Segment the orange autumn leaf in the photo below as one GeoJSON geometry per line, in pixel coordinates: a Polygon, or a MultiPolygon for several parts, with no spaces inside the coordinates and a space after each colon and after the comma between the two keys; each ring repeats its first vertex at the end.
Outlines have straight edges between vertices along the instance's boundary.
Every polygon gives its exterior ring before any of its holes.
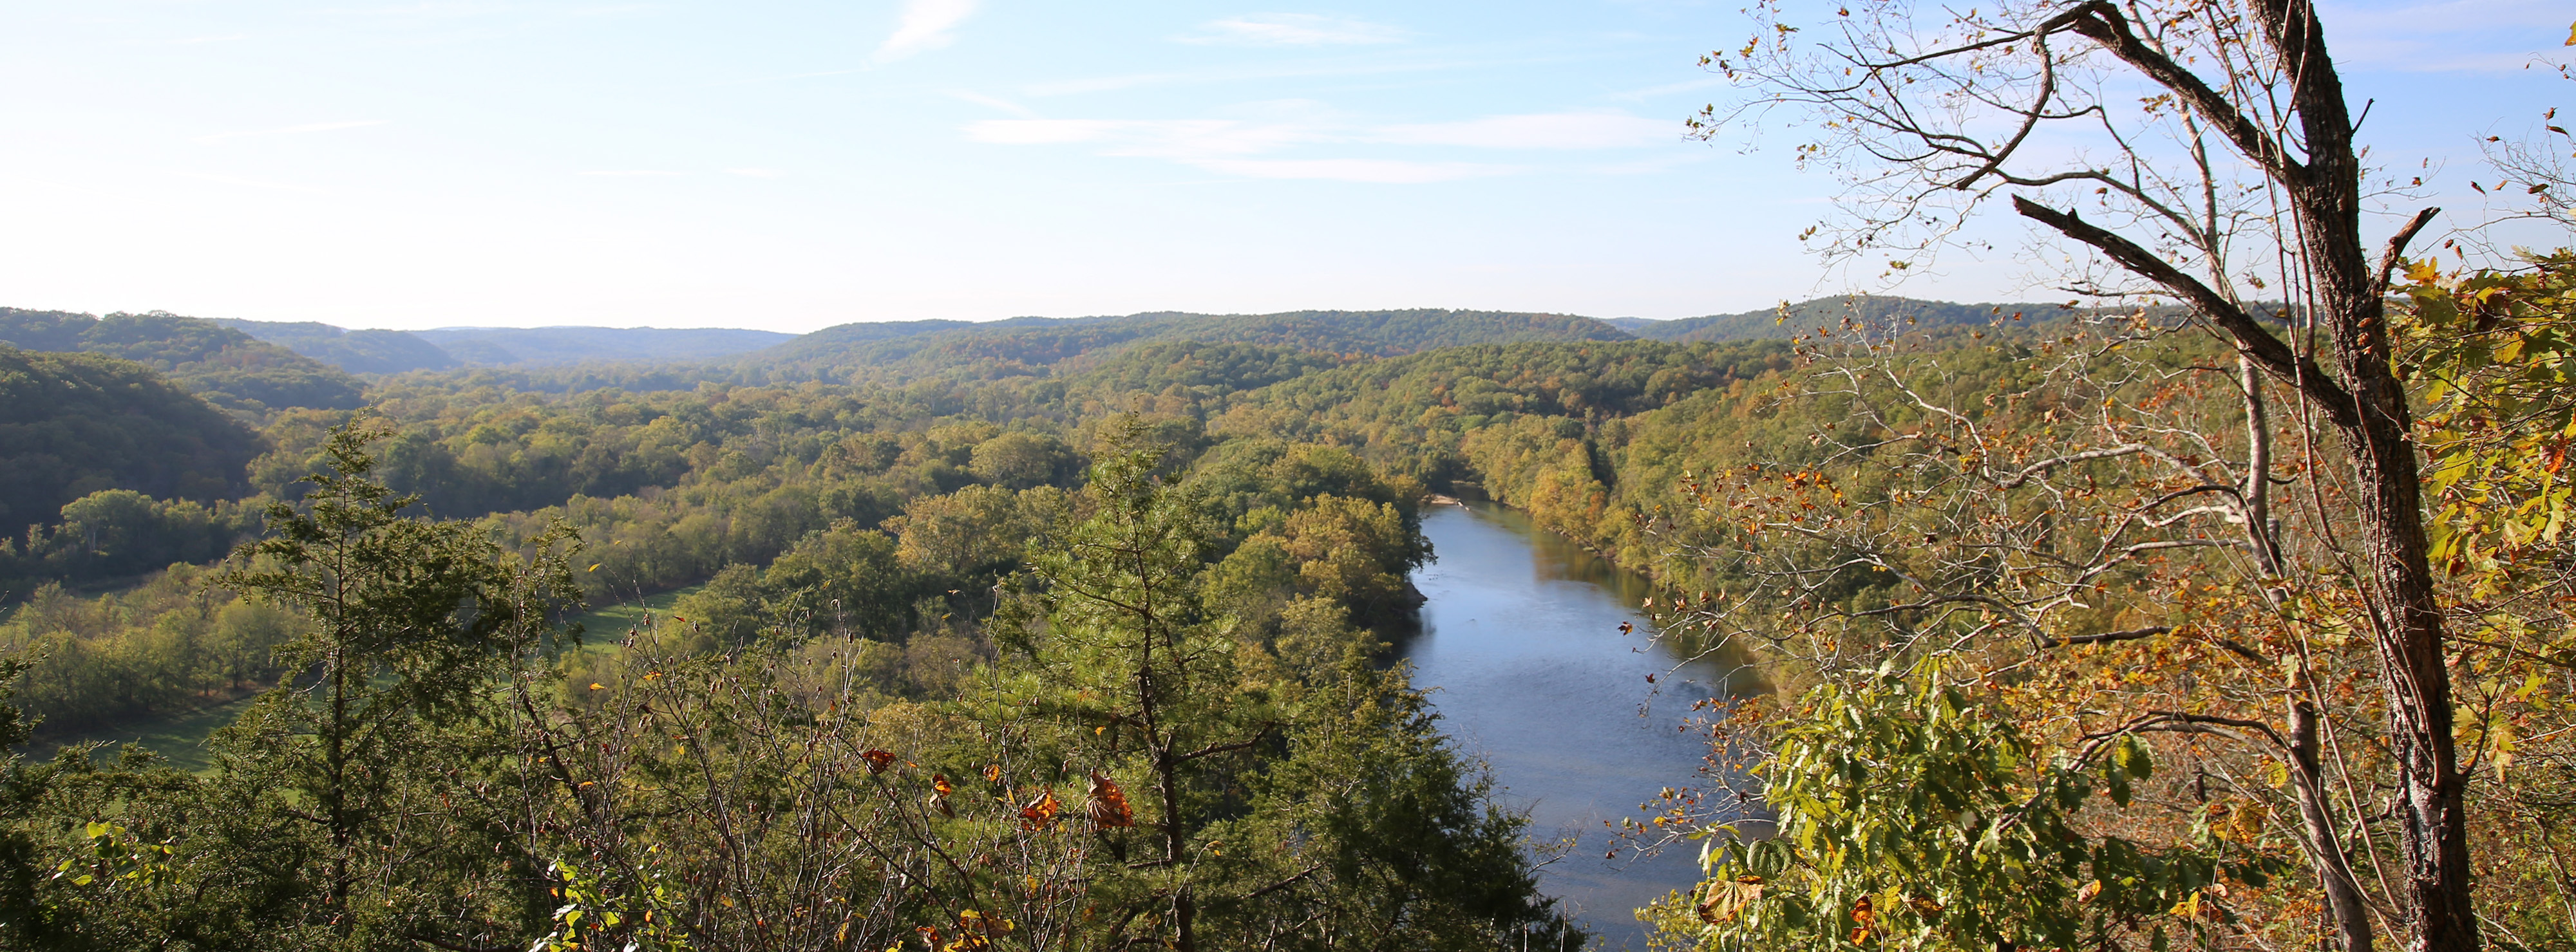
{"type": "Polygon", "coordinates": [[[1039,796],[1022,807],[1019,812],[1027,829],[1034,830],[1051,825],[1061,808],[1060,804],[1051,789],[1041,790],[1039,796]]]}
{"type": "Polygon", "coordinates": [[[1098,827],[1130,827],[1134,825],[1132,810],[1122,789],[1112,779],[1096,769],[1090,775],[1088,818],[1098,827]]]}
{"type": "Polygon", "coordinates": [[[869,771],[872,775],[880,773],[896,759],[896,754],[880,749],[872,749],[862,753],[861,757],[869,764],[869,771]]]}
{"type": "Polygon", "coordinates": [[[948,796],[954,788],[944,774],[934,773],[932,777],[933,793],[929,799],[931,807],[944,816],[954,818],[956,814],[954,806],[948,801],[948,796]]]}

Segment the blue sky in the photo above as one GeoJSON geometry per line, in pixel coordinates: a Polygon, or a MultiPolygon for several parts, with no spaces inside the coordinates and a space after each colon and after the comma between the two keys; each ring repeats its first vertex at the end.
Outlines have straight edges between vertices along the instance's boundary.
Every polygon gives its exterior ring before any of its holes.
{"type": "MultiPolygon", "coordinates": [[[[975,0],[720,3],[0,0],[0,305],[93,311],[141,310],[376,327],[577,324],[756,327],[797,332],[848,321],[1316,308],[1463,307],[1666,318],[1742,310],[1840,289],[1792,239],[1824,213],[1835,182],[1790,168],[1784,151],[1686,141],[1680,120],[1724,91],[1694,64],[1701,51],[1741,39],[1738,1],[1568,0],[1348,4],[975,0]]],[[[2423,3],[2362,0],[2329,6],[2328,25],[2356,99],[2377,98],[2365,133],[2390,167],[2435,161],[2439,201],[2474,212],[2475,136],[2526,131],[2576,87],[2526,63],[2559,53],[2570,13],[2532,0],[2423,3]]],[[[2006,257],[1949,261],[1902,293],[1967,300],[2020,296],[2027,276],[2006,257]]]]}

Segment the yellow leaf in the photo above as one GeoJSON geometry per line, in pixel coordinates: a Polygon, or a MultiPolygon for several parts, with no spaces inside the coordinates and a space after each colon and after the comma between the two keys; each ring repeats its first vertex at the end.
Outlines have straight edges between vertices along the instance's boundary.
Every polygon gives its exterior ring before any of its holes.
{"type": "Polygon", "coordinates": [[[601,563],[593,563],[585,570],[589,572],[594,572],[599,568],[601,563]]]}
{"type": "Polygon", "coordinates": [[[598,682],[594,682],[589,685],[589,690],[603,690],[605,686],[598,682]]]}
{"type": "Polygon", "coordinates": [[[2568,41],[2563,45],[2576,46],[2576,24],[2571,24],[2571,32],[2568,41]]]}

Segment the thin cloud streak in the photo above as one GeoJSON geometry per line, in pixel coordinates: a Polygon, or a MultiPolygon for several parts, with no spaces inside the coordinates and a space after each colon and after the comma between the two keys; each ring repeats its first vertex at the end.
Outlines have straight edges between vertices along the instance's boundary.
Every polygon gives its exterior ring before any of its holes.
{"type": "Polygon", "coordinates": [[[2321,14],[2335,34],[2336,59],[2341,62],[2403,72],[2517,72],[2536,64],[2554,64],[2564,59],[2560,42],[2567,19],[2563,4],[2552,0],[2439,0],[2431,3],[2388,5],[2343,2],[2327,4],[2321,14]]]}
{"type": "Polygon", "coordinates": [[[761,76],[705,83],[695,88],[712,88],[799,79],[848,75],[868,72],[863,69],[837,69],[788,74],[761,76]]]}
{"type": "Polygon", "coordinates": [[[1600,149],[1645,147],[1681,140],[1681,124],[1637,117],[1617,111],[1492,116],[1474,120],[1431,124],[1391,126],[1380,130],[1373,141],[1399,144],[1442,145],[1505,149],[1600,149]]]}
{"type": "Polygon", "coordinates": [[[1515,166],[1457,162],[1346,159],[1274,160],[1223,159],[1194,161],[1189,164],[1213,171],[1250,178],[1331,180],[1378,184],[1421,184],[1506,175],[1525,170],[1515,166]]]}
{"type": "Polygon", "coordinates": [[[1381,61],[1349,62],[1281,67],[1259,67],[1118,75],[1031,83],[1021,88],[1027,96],[1048,97],[1123,90],[1165,84],[1227,82],[1281,79],[1350,77],[1485,68],[1546,62],[1542,57],[1498,60],[1451,60],[1390,63],[1381,61]]]}
{"type": "Polygon", "coordinates": [[[1603,98],[1621,101],[1641,100],[1678,93],[1728,85],[1728,80],[1717,75],[1703,78],[1631,90],[1609,94],[1603,98]]]}
{"type": "Polygon", "coordinates": [[[1522,150],[1587,150],[1640,148],[1680,142],[1680,124],[1610,111],[1493,116],[1447,123],[1353,126],[1322,119],[1261,122],[1219,119],[1167,120],[1045,119],[1000,119],[969,122],[964,128],[969,140],[1006,145],[1031,145],[1106,142],[1116,145],[1111,154],[1181,157],[1259,153],[1298,143],[1336,142],[1522,150]]]}
{"type": "Polygon", "coordinates": [[[1040,146],[1086,145],[1102,156],[1159,158],[1242,178],[1315,179],[1409,185],[1525,172],[1522,166],[1489,163],[1346,157],[1276,158],[1268,156],[1299,146],[1323,144],[1454,147],[1499,150],[1630,150],[1680,142],[1679,125],[1610,111],[1495,116],[1450,123],[1369,126],[1335,122],[1328,113],[1274,121],[1225,120],[994,119],[969,123],[962,128],[969,140],[999,145],[1040,146]]]}
{"type": "Polygon", "coordinates": [[[1203,24],[1196,33],[1176,38],[1179,42],[1204,45],[1307,46],[1369,45],[1400,42],[1408,33],[1395,27],[1354,19],[1302,14],[1255,14],[1222,19],[1203,24]]]}
{"type": "Polygon", "coordinates": [[[944,47],[954,42],[954,30],[977,11],[979,0],[906,0],[897,28],[879,47],[875,55],[879,61],[894,61],[925,51],[944,47]]]}
{"type": "Polygon", "coordinates": [[[575,174],[586,177],[675,177],[683,175],[683,172],[664,170],[584,170],[575,174]]]}
{"type": "Polygon", "coordinates": [[[1014,102],[996,97],[965,90],[951,90],[947,93],[954,98],[990,108],[1027,119],[1037,119],[1040,115],[1033,110],[1014,102]]]}
{"type": "Polygon", "coordinates": [[[211,143],[240,138],[313,133],[385,125],[389,124],[391,120],[360,120],[313,123],[279,128],[222,132],[196,137],[193,141],[201,143],[211,143]]]}
{"type": "Polygon", "coordinates": [[[321,188],[295,184],[271,182],[198,172],[182,172],[180,177],[212,183],[265,190],[305,194],[323,194],[326,190],[321,188]]]}

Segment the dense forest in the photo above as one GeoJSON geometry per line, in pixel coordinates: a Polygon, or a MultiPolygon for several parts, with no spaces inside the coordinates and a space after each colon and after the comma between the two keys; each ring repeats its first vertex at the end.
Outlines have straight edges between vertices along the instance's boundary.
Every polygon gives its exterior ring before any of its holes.
{"type": "MultiPolygon", "coordinates": [[[[1384,647],[1411,624],[1427,494],[1493,498],[1655,580],[1658,638],[1759,663],[1766,693],[1710,708],[1711,772],[1674,781],[1629,830],[1640,848],[1709,849],[1710,882],[1640,913],[1673,945],[1909,935],[1936,949],[1999,930],[2127,947],[2313,945],[2329,879],[2313,875],[2317,792],[2391,769],[2348,580],[2326,568],[2347,492],[2314,461],[2271,462],[2284,497],[2260,549],[2243,544],[2250,446],[2301,438],[2294,420],[2263,427],[2227,345],[2174,307],[1918,306],[1849,298],[1773,311],[1769,339],[1689,326],[1651,340],[1603,322],[1453,311],[837,329],[758,361],[421,370],[363,375],[364,405],[229,405],[177,381],[196,328],[113,355],[78,321],[8,360],[14,512],[35,523],[9,549],[6,733],[38,740],[254,697],[191,773],[144,749],[77,745],[9,763],[0,938],[24,948],[1486,948],[1584,941],[1537,889],[1534,846],[1384,647]],[[580,631],[581,608],[677,597],[616,630],[580,631]],[[1781,838],[1736,838],[1740,803],[1776,818],[1781,838]],[[2163,508],[2217,492],[2239,502],[2163,508]]],[[[2394,319],[2422,406],[2458,661],[2486,915],[2521,948],[2567,948],[2570,671],[2559,520],[2569,263],[2542,257],[2518,275],[2415,270],[2394,319]]],[[[2349,863],[2393,862],[2394,820],[2342,794],[2349,863]]]]}
{"type": "Polygon", "coordinates": [[[0,341],[29,351],[86,352],[137,362],[157,370],[175,384],[244,419],[256,422],[275,410],[293,407],[352,409],[363,404],[363,384],[340,369],[215,323],[158,312],[142,314],[113,313],[102,318],[84,314],[0,308],[0,341]]]}

